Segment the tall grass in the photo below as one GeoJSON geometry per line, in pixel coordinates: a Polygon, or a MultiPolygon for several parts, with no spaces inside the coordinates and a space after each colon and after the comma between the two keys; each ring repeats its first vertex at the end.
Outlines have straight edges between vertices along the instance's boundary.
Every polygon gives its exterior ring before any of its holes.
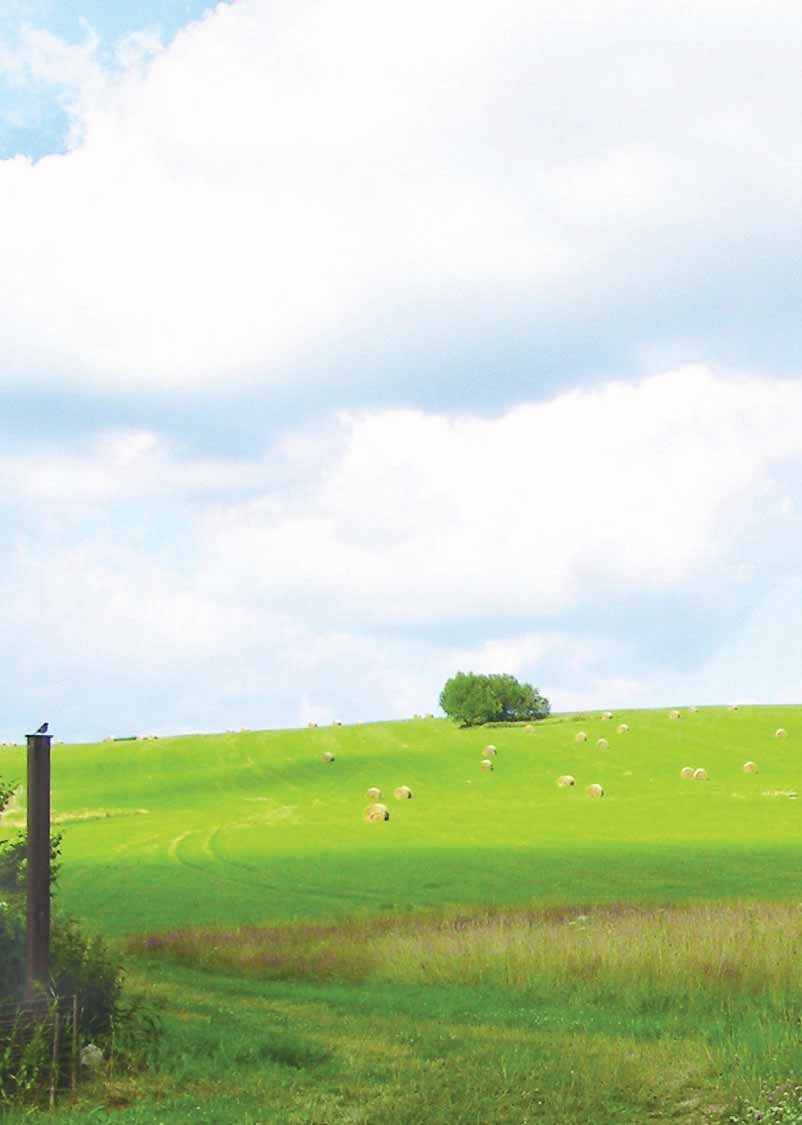
{"type": "MultiPolygon", "coordinates": [[[[488,1080],[482,1119],[454,1094],[452,1121],[524,1119],[536,1106],[524,1094],[535,1090],[541,1108],[530,1118],[561,1122],[671,1120],[717,1122],[802,1122],[802,1106],[794,1081],[802,1066],[802,907],[783,904],[723,903],[681,906],[594,906],[585,908],[465,910],[353,919],[341,922],[224,929],[188,929],[152,935],[128,943],[144,973],[155,957],[161,966],[186,973],[208,970],[209,987],[238,979],[282,1005],[294,997],[299,1005],[331,1004],[338,1017],[373,1021],[370,1030],[392,1054],[407,1020],[417,1029],[409,1042],[447,1067],[452,1091],[464,1082],[474,1098],[482,1075],[488,1080]],[[509,1118],[498,1109],[501,1095],[510,1099],[509,1118]],[[449,1029],[449,1041],[434,1038],[449,1029]],[[769,1117],[771,1105],[785,1106],[769,1117]]],[[[414,1064],[396,1062],[393,1082],[410,1081],[414,1064]]],[[[331,1043],[341,1035],[334,1020],[331,1043]]]]}
{"type": "Polygon", "coordinates": [[[785,1018],[802,1016],[802,907],[783,904],[720,904],[654,907],[623,905],[546,909],[465,911],[362,918],[341,922],[224,929],[183,929],[129,940],[128,949],[212,968],[232,970],[271,978],[369,980],[426,985],[439,984],[482,985],[614,1005],[629,1011],[667,1010],[678,1007],[686,1012],[709,1009],[711,1002],[724,1013],[755,1006],[785,1018]]]}

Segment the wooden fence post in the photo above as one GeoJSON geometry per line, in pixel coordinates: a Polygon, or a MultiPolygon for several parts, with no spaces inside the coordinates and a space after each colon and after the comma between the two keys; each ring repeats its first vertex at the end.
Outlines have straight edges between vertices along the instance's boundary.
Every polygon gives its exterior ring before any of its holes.
{"type": "Polygon", "coordinates": [[[51,738],[49,734],[36,733],[27,736],[27,917],[26,940],[26,995],[28,1000],[33,1000],[37,994],[47,994],[49,989],[50,902],[50,768],[51,738]]]}

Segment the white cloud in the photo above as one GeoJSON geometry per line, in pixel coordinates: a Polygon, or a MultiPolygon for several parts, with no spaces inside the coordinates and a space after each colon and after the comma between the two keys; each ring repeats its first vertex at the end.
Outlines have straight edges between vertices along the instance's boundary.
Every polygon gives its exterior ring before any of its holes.
{"type": "Polygon", "coordinates": [[[415,0],[393,10],[360,0],[335,3],[238,1],[189,26],[164,50],[152,36],[130,37],[109,67],[95,40],[71,46],[33,28],[22,39],[28,75],[63,86],[73,119],[72,152],[35,163],[17,159],[0,163],[0,209],[15,218],[0,231],[0,353],[4,380],[90,379],[112,387],[230,385],[232,381],[286,382],[298,370],[316,366],[331,379],[333,362],[376,347],[403,353],[411,337],[448,341],[519,335],[538,323],[569,325],[614,303],[665,302],[667,290],[732,283],[733,267],[792,243],[798,223],[802,168],[793,157],[802,90],[797,64],[799,22],[791,3],[770,2],[755,22],[753,6],[703,1],[687,14],[666,1],[650,7],[648,21],[635,18],[630,4],[444,2],[434,6],[415,0]]]}
{"type": "MultiPolygon", "coordinates": [[[[651,705],[669,700],[710,702],[797,690],[779,640],[793,623],[800,539],[802,383],[726,377],[698,367],[520,406],[493,420],[388,410],[349,415],[310,432],[302,427],[256,458],[202,461],[147,430],[105,433],[81,453],[5,455],[4,527],[14,528],[0,585],[4,648],[25,654],[37,631],[47,636],[48,686],[77,709],[81,691],[88,692],[99,715],[127,715],[135,726],[218,727],[396,716],[433,709],[440,686],[458,668],[509,672],[534,682],[560,707],[651,705]],[[705,636],[711,619],[697,616],[701,601],[718,613],[715,638],[705,636]],[[680,616],[683,651],[670,646],[680,616]]],[[[25,655],[11,671],[19,698],[35,697],[42,678],[25,655]]]]}

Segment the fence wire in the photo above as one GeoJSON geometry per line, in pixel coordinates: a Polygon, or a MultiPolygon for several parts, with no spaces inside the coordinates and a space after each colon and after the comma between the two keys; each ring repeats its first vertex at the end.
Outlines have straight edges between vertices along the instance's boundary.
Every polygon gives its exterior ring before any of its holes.
{"type": "Polygon", "coordinates": [[[76,1088],[78,1075],[79,1053],[77,996],[50,998],[45,997],[31,1001],[0,1003],[0,1096],[12,1096],[34,1087],[48,1090],[51,1109],[57,1093],[76,1088]]]}

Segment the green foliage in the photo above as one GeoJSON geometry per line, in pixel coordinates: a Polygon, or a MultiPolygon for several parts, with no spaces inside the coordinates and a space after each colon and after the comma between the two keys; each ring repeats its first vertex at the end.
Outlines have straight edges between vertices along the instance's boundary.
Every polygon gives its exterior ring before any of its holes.
{"type": "MultiPolygon", "coordinates": [[[[116,1034],[123,1044],[143,1022],[141,1013],[121,1001],[123,973],[120,962],[100,936],[88,937],[77,921],[54,908],[51,917],[50,948],[50,988],[53,996],[78,996],[79,1032],[82,1041],[111,1044],[116,1034]]],[[[5,1003],[23,999],[25,976],[25,912],[27,845],[25,833],[19,833],[12,838],[0,841],[0,997],[5,1003]]],[[[41,1033],[19,1039],[16,1024],[0,1029],[0,1100],[4,1101],[29,1094],[36,1089],[47,1068],[49,1055],[41,1033]]],[[[50,841],[50,893],[53,898],[60,867],[61,835],[55,834],[50,841]]],[[[0,807],[5,806],[14,788],[0,781],[0,807]]]]}
{"type": "MultiPolygon", "coordinates": [[[[27,853],[27,841],[25,833],[19,833],[14,837],[5,841],[0,840],[0,899],[10,904],[15,908],[24,909],[26,889],[27,853]]],[[[55,886],[59,872],[62,835],[58,833],[50,837],[50,890],[51,900],[55,892],[55,886]]]]}
{"type": "Polygon", "coordinates": [[[82,1035],[95,1042],[109,1037],[121,998],[123,975],[121,964],[100,936],[86,937],[75,919],[57,915],[51,928],[51,976],[54,993],[63,996],[75,994],[79,999],[79,1016],[82,1035]]]}
{"type": "Polygon", "coordinates": [[[439,700],[440,707],[452,719],[467,727],[493,722],[509,722],[538,720],[547,717],[550,712],[550,704],[536,689],[508,674],[482,674],[457,672],[455,676],[448,680],[441,692],[439,700]]]}

